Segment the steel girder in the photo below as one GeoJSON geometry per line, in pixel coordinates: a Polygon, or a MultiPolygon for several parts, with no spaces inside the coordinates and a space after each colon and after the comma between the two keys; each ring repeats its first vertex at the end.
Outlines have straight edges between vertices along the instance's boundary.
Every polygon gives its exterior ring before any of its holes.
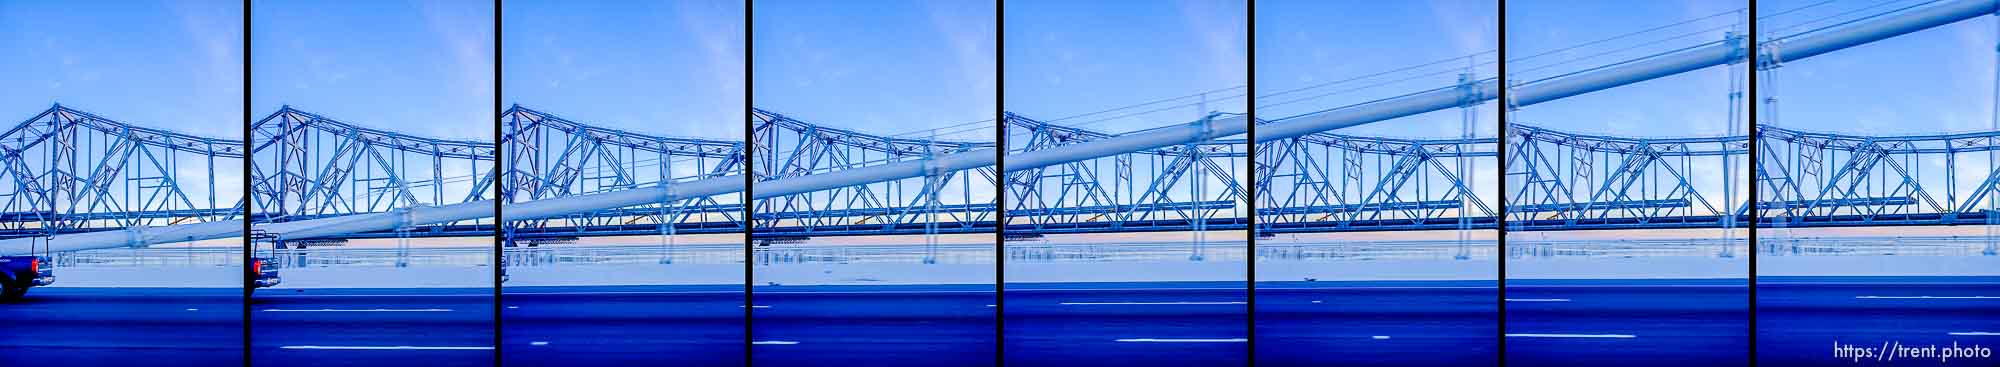
{"type": "Polygon", "coordinates": [[[1740,228],[1747,216],[1747,200],[1732,205],[1724,201],[1722,191],[1730,187],[1745,187],[1743,182],[1724,182],[1723,173],[1730,167],[1746,167],[1748,156],[1748,136],[1682,138],[1637,138],[1577,134],[1512,123],[1507,130],[1509,146],[1505,172],[1508,189],[1505,211],[1509,229],[1523,231],[1646,228],[1740,228]]]}
{"type": "Polygon", "coordinates": [[[57,104],[16,125],[0,136],[0,185],[12,188],[0,193],[0,238],[75,233],[134,227],[214,222],[238,219],[243,210],[239,190],[218,191],[217,175],[241,175],[242,141],[195,136],[170,131],[134,126],[57,104]]]}
{"type": "MultiPolygon", "coordinates": [[[[1227,139],[1140,150],[1104,157],[1010,172],[1007,176],[1008,207],[1006,212],[1007,234],[1092,233],[1150,231],[1239,230],[1247,227],[1247,194],[1242,172],[1248,153],[1245,139],[1227,139]]],[[[1004,114],[1010,155],[1105,139],[1118,135],[1042,122],[1013,113],[1004,114]]]]}
{"type": "Polygon", "coordinates": [[[1496,208],[1482,200],[1467,179],[1474,173],[1461,171],[1466,167],[1492,167],[1497,156],[1497,138],[1419,140],[1353,136],[1319,133],[1259,144],[1257,151],[1258,223],[1259,233],[1335,232],[1405,230],[1496,229],[1496,208]]]}
{"type": "MultiPolygon", "coordinates": [[[[509,203],[582,195],[742,174],[743,142],[655,136],[573,122],[558,116],[516,105],[501,113],[504,177],[502,196],[509,203]]],[[[622,235],[676,233],[738,233],[743,229],[740,195],[732,194],[691,198],[661,203],[570,214],[562,217],[507,221],[509,237],[622,235]]]]}
{"type": "MultiPolygon", "coordinates": [[[[262,223],[277,223],[369,213],[385,213],[403,209],[475,202],[493,197],[495,147],[491,142],[463,141],[412,136],[396,132],[362,127],[285,106],[251,125],[253,220],[262,223]]],[[[491,220],[483,219],[430,224],[407,229],[410,236],[468,236],[491,235],[491,220]]],[[[344,238],[384,237],[394,233],[350,233],[331,237],[344,238]]]]}
{"type": "Polygon", "coordinates": [[[1756,211],[1761,228],[1806,227],[1993,224],[1996,185],[2000,185],[2000,161],[1994,158],[2000,150],[2000,131],[1948,134],[1892,136],[1865,136],[1810,132],[1760,125],[1756,132],[1760,148],[1756,176],[1760,199],[1756,211]]]}
{"type": "MultiPolygon", "coordinates": [[[[992,233],[994,222],[993,188],[998,186],[993,166],[959,170],[933,170],[922,176],[869,183],[754,200],[752,236],[879,235],[941,233],[992,233]]],[[[949,141],[875,135],[816,125],[765,110],[753,109],[752,122],[754,180],[764,182],[905,162],[921,161],[940,156],[994,147],[992,142],[949,141]]]]}

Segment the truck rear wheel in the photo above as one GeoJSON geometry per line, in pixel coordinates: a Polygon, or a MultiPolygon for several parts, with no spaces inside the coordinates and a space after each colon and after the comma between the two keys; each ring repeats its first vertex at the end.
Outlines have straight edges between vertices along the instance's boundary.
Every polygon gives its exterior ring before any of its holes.
{"type": "Polygon", "coordinates": [[[4,289],[0,289],[0,300],[12,301],[20,299],[24,296],[29,287],[27,284],[5,284],[4,289]]]}

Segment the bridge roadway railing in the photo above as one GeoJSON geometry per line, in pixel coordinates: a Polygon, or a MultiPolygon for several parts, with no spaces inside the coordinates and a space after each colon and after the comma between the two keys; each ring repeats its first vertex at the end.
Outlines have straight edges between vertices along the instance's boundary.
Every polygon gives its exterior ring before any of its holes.
{"type": "Polygon", "coordinates": [[[744,260],[742,244],[629,244],[625,245],[547,245],[535,247],[514,247],[505,249],[505,260],[508,267],[554,267],[578,265],[649,264],[741,264],[744,260]]]}

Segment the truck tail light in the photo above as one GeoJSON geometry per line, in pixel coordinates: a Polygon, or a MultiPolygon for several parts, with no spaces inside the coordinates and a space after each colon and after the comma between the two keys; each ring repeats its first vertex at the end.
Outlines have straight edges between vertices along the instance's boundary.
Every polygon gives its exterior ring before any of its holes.
{"type": "Polygon", "coordinates": [[[39,266],[40,262],[39,258],[34,258],[36,259],[31,259],[30,273],[35,274],[39,274],[39,266]]]}
{"type": "Polygon", "coordinates": [[[261,271],[263,262],[261,260],[253,262],[252,271],[253,274],[260,274],[263,272],[261,271]]]}

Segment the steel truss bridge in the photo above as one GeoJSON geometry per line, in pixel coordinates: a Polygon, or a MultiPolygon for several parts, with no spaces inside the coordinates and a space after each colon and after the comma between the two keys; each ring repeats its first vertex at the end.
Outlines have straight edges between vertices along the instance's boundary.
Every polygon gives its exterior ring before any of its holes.
{"type": "MultiPolygon", "coordinates": [[[[995,220],[993,193],[998,181],[993,166],[956,170],[928,170],[924,175],[758,199],[754,201],[752,237],[981,233],[993,233],[995,220]]],[[[941,156],[994,148],[993,142],[939,140],[930,138],[884,136],[813,124],[767,110],[753,109],[750,120],[755,181],[766,182],[897,163],[916,162],[941,156]]]]}
{"type": "MultiPolygon", "coordinates": [[[[514,203],[591,194],[740,175],[744,164],[743,142],[655,136],[582,124],[548,113],[515,105],[499,115],[503,129],[503,195],[506,203],[514,203]]],[[[657,203],[566,214],[561,216],[526,220],[509,220],[506,229],[510,243],[523,240],[556,239],[574,236],[740,233],[743,229],[743,210],[739,194],[729,194],[662,201],[657,203]]]]}
{"type": "MultiPolygon", "coordinates": [[[[396,213],[407,208],[479,202],[493,196],[495,146],[490,142],[437,139],[360,126],[286,106],[251,125],[253,220],[257,223],[281,223],[345,217],[371,213],[396,213]]],[[[382,230],[335,234],[322,239],[422,237],[492,236],[492,220],[464,220],[419,225],[408,224],[382,230]]]]}
{"type": "MultiPolygon", "coordinates": [[[[1212,140],[1122,153],[1104,157],[1016,171],[1007,174],[1007,232],[1010,236],[1064,233],[1097,233],[1166,231],[1241,230],[1248,227],[1248,183],[1244,178],[1249,152],[1245,138],[1212,140]]],[[[1011,112],[1003,115],[1011,155],[1112,138],[1112,134],[1042,122],[1011,112]]]]}
{"type": "Polygon", "coordinates": [[[1861,136],[1802,131],[1769,126],[1757,127],[1761,163],[1757,167],[1757,179],[1762,198],[1757,207],[1759,227],[1772,228],[1937,225],[1997,225],[1993,202],[2000,182],[2000,160],[1993,159],[2000,148],[2000,131],[1951,134],[1892,136],[1861,136]]]}
{"type": "Polygon", "coordinates": [[[1516,123],[1508,126],[1509,145],[1507,164],[1509,199],[1506,210],[1509,230],[1665,229],[1680,228],[1741,228],[1747,220],[1747,196],[1724,191],[1728,186],[1743,187],[1744,173],[1728,174],[1746,167],[1749,148],[1748,136],[1686,138],[1640,138],[1588,135],[1557,131],[1516,123]]]}
{"type": "Polygon", "coordinates": [[[0,185],[9,188],[0,192],[0,239],[92,232],[132,227],[232,221],[242,218],[241,190],[227,189],[242,173],[243,144],[241,140],[204,137],[164,130],[136,126],[57,104],[8,129],[0,139],[0,185]]]}
{"type": "MultiPolygon", "coordinates": [[[[1259,235],[1284,233],[1496,229],[1498,208],[1477,196],[1476,169],[1493,167],[1497,158],[1497,138],[1402,139],[1318,133],[1258,145],[1257,171],[1259,235]]],[[[1492,185],[1493,179],[1487,177],[1485,185],[1492,185]]]]}
{"type": "MultiPolygon", "coordinates": [[[[1949,0],[1898,9],[1790,35],[1730,38],[1534,81],[1463,78],[1455,85],[1265,122],[1247,141],[1248,115],[1216,114],[1194,121],[1116,135],[1056,125],[1010,114],[1002,120],[1008,143],[891,137],[814,125],[768,111],[754,111],[748,157],[743,144],[646,136],[584,125],[519,107],[501,116],[510,161],[495,163],[496,144],[426,138],[356,126],[287,107],[252,125],[250,208],[255,231],[289,239],[491,235],[494,200],[502,200],[511,231],[522,236],[729,232],[746,224],[736,207],[749,200],[752,233],[766,237],[876,234],[989,233],[996,220],[994,196],[1007,196],[1005,227],[1013,234],[1229,229],[1248,226],[1247,177],[1257,177],[1259,230],[1288,232],[1490,228],[1500,222],[1519,230],[1730,228],[1753,219],[1767,227],[1993,224],[1998,169],[1992,156],[1996,132],[1924,136],[1848,136],[1780,128],[1771,97],[1751,137],[1612,137],[1544,129],[1517,122],[1501,133],[1508,146],[1481,139],[1412,140],[1343,136],[1333,130],[1492,102],[1507,90],[1503,113],[1554,100],[1720,66],[1734,70],[1751,60],[1769,84],[1782,64],[1999,12],[2000,0],[1949,0]],[[1471,193],[1466,168],[1503,158],[1504,204],[1496,206],[1471,193]],[[1744,179],[1716,172],[1754,171],[1746,184],[1762,195],[1753,206],[1724,189],[1744,179]],[[1748,140],[1760,147],[1754,170],[1736,169],[1748,140]],[[1263,148],[1248,158],[1247,145],[1263,148]]],[[[207,172],[227,172],[235,143],[134,127],[57,106],[0,136],[0,180],[16,187],[0,199],[0,235],[57,234],[53,238],[0,240],[0,253],[20,253],[34,242],[61,251],[241,236],[230,220],[228,191],[184,186],[207,172]]]]}

